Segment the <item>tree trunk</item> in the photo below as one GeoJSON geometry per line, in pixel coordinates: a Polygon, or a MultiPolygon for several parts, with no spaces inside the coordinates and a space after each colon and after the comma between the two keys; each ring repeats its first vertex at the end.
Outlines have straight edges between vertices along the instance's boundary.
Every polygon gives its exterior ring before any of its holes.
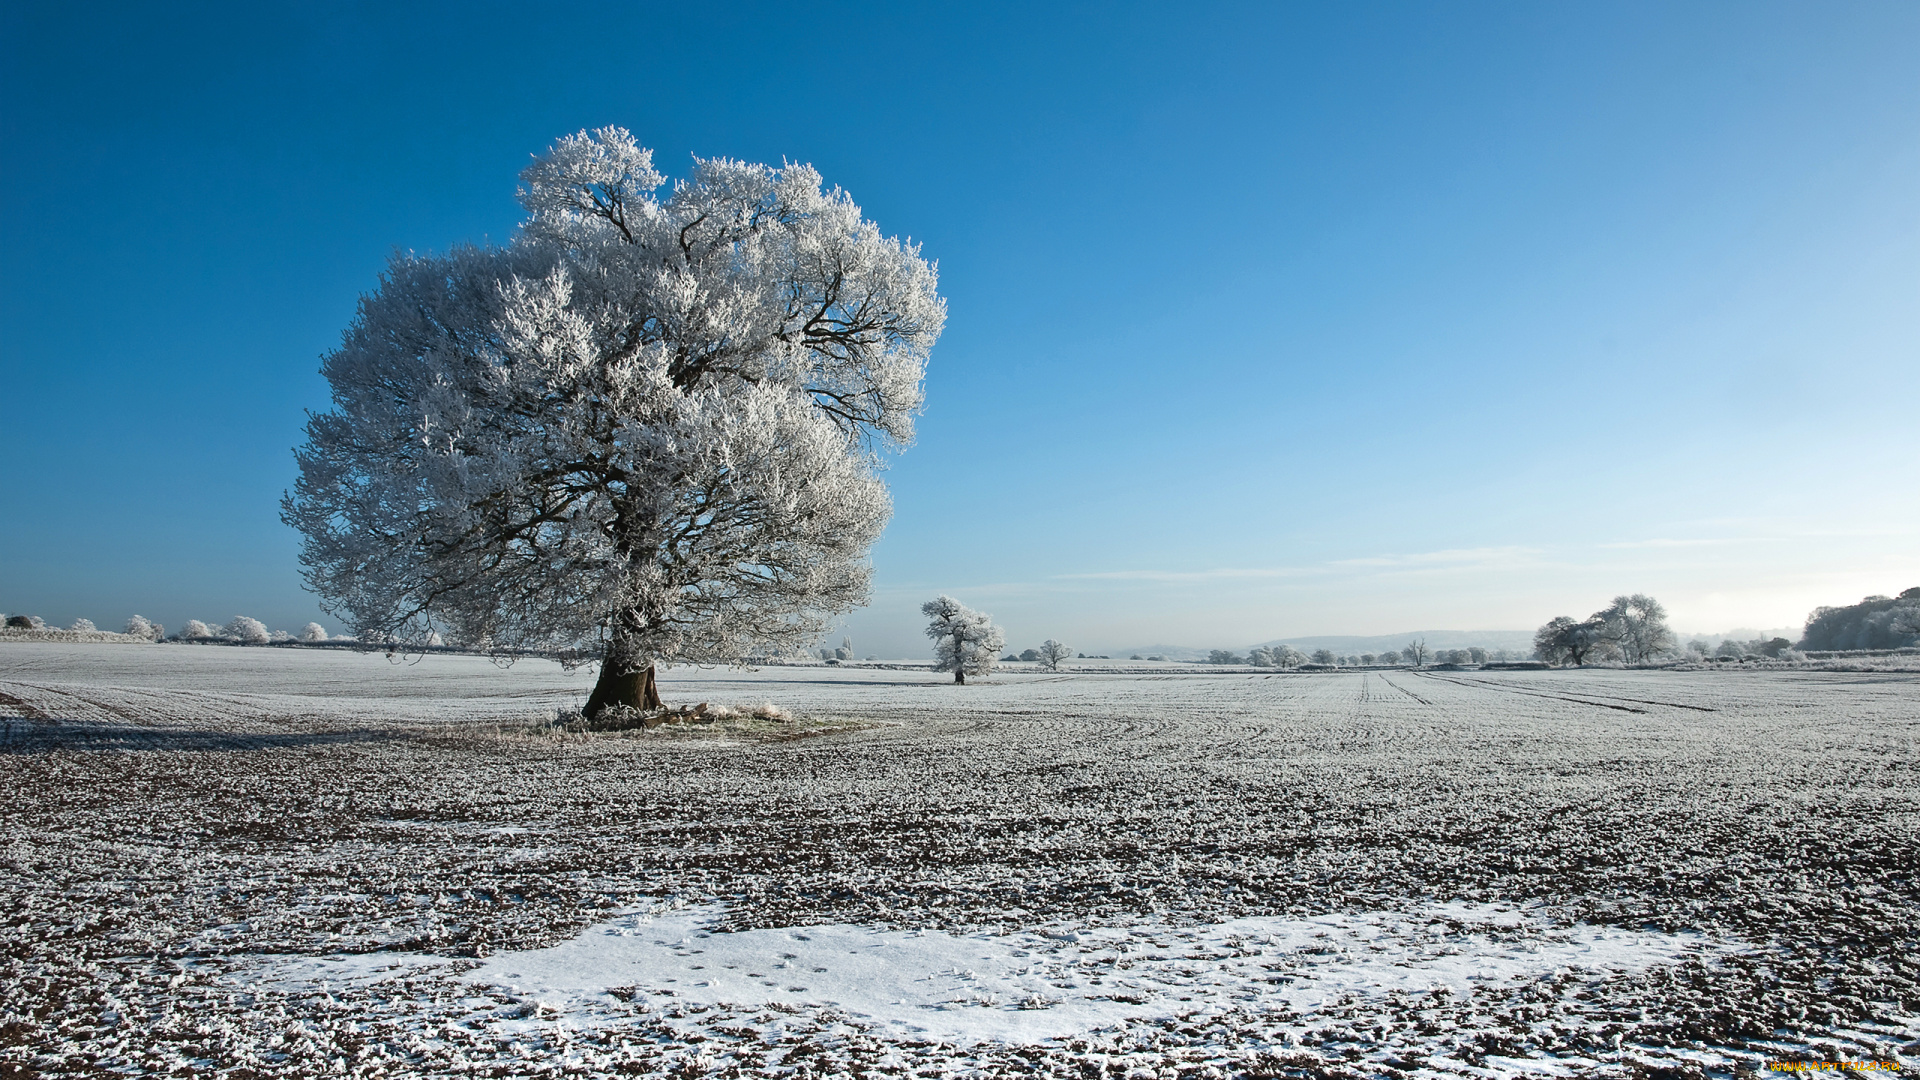
{"type": "Polygon", "coordinates": [[[962,667],[957,664],[955,671],[955,684],[965,685],[964,671],[962,667]]]}
{"type": "Polygon", "coordinates": [[[650,663],[643,668],[629,671],[619,671],[622,666],[611,659],[603,662],[596,685],[583,711],[585,716],[592,720],[604,708],[614,705],[623,705],[642,712],[660,711],[664,706],[658,692],[654,665],[650,663]]]}

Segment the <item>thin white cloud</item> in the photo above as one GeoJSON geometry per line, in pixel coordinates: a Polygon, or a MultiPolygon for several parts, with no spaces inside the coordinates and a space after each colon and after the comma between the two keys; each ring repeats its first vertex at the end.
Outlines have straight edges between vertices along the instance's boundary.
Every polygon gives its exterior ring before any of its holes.
{"type": "Polygon", "coordinates": [[[1328,565],[1342,567],[1371,568],[1403,567],[1478,566],[1529,561],[1541,554],[1540,549],[1521,546],[1503,546],[1469,549],[1452,549],[1414,554],[1378,556],[1334,561],[1328,565]]]}
{"type": "Polygon", "coordinates": [[[1098,580],[1176,582],[1294,577],[1324,572],[1311,568],[1218,568],[1199,571],[1131,570],[1053,575],[1056,580],[1098,580]]]}
{"type": "Polygon", "coordinates": [[[1357,558],[1338,560],[1312,567],[1224,568],[1190,571],[1139,569],[1054,575],[1055,580],[1133,581],[1177,583],[1292,578],[1331,575],[1343,571],[1385,569],[1413,569],[1417,570],[1466,569],[1534,561],[1541,553],[1540,549],[1521,546],[1503,546],[1357,558]]]}
{"type": "Polygon", "coordinates": [[[1597,546],[1603,549],[1652,549],[1718,546],[1752,542],[1763,538],[1695,538],[1691,539],[1657,538],[1642,540],[1606,543],[1597,546]]]}

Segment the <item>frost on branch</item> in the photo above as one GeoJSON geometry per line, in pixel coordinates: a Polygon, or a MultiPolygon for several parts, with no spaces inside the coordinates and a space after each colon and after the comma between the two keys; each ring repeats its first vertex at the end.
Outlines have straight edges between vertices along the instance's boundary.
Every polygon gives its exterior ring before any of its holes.
{"type": "Polygon", "coordinates": [[[935,643],[935,671],[953,671],[956,683],[964,684],[966,675],[986,676],[991,673],[996,658],[1005,641],[1002,629],[991,623],[989,615],[974,611],[950,597],[943,595],[923,605],[922,612],[931,619],[926,633],[935,643]]]}
{"type": "Polygon", "coordinates": [[[529,216],[509,246],[396,257],[324,366],[334,408],[310,418],[296,488],[283,502],[283,519],[303,532],[306,581],[361,639],[424,643],[437,629],[466,644],[541,649],[604,664],[589,712],[603,705],[655,706],[654,662],[735,662],[758,649],[802,647],[868,594],[866,555],[890,511],[876,455],[911,440],[927,356],[945,321],[934,269],[913,246],[883,236],[842,191],[826,191],[812,168],[704,160],[662,200],[650,153],[613,128],[565,137],[523,172],[520,198],[529,216]]]}

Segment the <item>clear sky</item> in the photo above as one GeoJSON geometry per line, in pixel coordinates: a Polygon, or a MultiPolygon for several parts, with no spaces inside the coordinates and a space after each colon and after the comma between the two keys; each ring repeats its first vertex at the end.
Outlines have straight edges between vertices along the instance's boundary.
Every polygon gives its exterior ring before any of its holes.
{"type": "Polygon", "coordinates": [[[1017,648],[1051,635],[1091,651],[1165,642],[1209,648],[1297,635],[1527,627],[1640,590],[1665,600],[1682,631],[1799,625],[1810,608],[1920,583],[1920,4],[1522,3],[931,5],[78,5],[8,2],[0,14],[0,610],[117,625],[135,610],[168,623],[249,614],[288,630],[322,614],[298,582],[297,538],[276,519],[305,411],[328,404],[317,367],[390,254],[510,236],[517,169],[560,134],[607,123],[628,126],[673,176],[695,155],[809,162],[939,263],[951,320],[932,362],[919,442],[889,472],[897,513],[878,549],[873,605],[848,620],[858,653],[920,654],[918,603],[945,591],[994,614],[1017,648]]]}

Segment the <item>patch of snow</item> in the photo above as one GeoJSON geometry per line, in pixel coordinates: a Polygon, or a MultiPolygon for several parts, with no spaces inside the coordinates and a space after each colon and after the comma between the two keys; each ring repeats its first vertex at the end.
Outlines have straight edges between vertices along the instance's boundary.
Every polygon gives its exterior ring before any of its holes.
{"type": "MultiPolygon", "coordinates": [[[[1045,1042],[1140,1021],[1217,1014],[1230,1010],[1284,1010],[1305,1018],[1344,999],[1443,989],[1464,999],[1475,991],[1569,972],[1603,978],[1726,948],[1696,934],[1670,935],[1585,925],[1558,928],[1532,911],[1489,905],[1446,904],[1404,913],[1331,914],[1309,919],[1251,918],[1187,928],[1158,922],[1123,926],[1053,928],[1003,935],[889,929],[841,924],[718,932],[725,910],[714,906],[616,918],[555,947],[497,955],[466,975],[564,1014],[592,1015],[609,991],[628,990],[668,1003],[832,1009],[885,1034],[959,1044],[1045,1042]]],[[[331,961],[308,966],[345,973],[350,966],[331,961]]]]}

